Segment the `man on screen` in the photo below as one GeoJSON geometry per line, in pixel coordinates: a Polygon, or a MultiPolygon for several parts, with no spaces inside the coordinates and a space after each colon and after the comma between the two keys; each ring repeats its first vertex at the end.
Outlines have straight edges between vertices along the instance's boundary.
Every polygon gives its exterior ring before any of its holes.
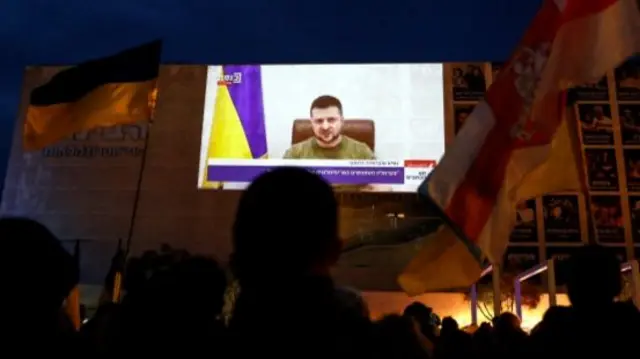
{"type": "Polygon", "coordinates": [[[311,126],[313,133],[313,137],[296,144],[286,151],[284,155],[284,159],[352,159],[371,160],[375,159],[375,155],[368,145],[342,134],[342,130],[344,122],[342,111],[342,105],[339,99],[333,96],[325,95],[317,98],[313,101],[310,108],[311,126]]]}
{"type": "MultiPolygon", "coordinates": [[[[375,155],[368,145],[345,135],[342,132],[344,121],[342,104],[338,98],[328,95],[324,95],[314,99],[310,107],[310,119],[313,136],[308,139],[294,145],[285,152],[283,159],[317,159],[340,160],[375,160],[375,155]]],[[[384,185],[337,185],[335,189],[353,191],[377,191],[384,192],[392,190],[390,186],[384,185]]]]}

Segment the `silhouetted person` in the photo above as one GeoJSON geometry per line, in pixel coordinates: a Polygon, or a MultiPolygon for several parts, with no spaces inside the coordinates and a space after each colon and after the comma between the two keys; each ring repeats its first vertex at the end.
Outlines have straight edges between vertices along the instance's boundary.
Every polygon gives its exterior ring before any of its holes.
{"type": "Polygon", "coordinates": [[[328,277],[330,268],[336,261],[341,249],[341,243],[338,237],[338,206],[331,187],[320,177],[300,168],[280,168],[261,175],[249,187],[240,198],[233,230],[233,242],[232,265],[234,273],[245,291],[264,284],[263,279],[275,279],[271,276],[276,274],[288,277],[328,277]]]}
{"type": "Polygon", "coordinates": [[[504,358],[512,358],[516,357],[521,358],[529,356],[529,343],[527,334],[521,329],[521,320],[515,315],[513,313],[505,312],[494,318],[494,328],[493,332],[495,348],[499,357],[504,358]]]}
{"type": "Polygon", "coordinates": [[[454,318],[450,317],[445,317],[442,321],[442,326],[440,332],[440,336],[437,342],[435,350],[435,357],[438,359],[445,359],[468,358],[473,356],[471,335],[468,334],[460,330],[458,324],[454,318]]]}
{"type": "Polygon", "coordinates": [[[81,327],[80,334],[83,340],[94,349],[96,353],[100,354],[100,358],[108,351],[110,345],[119,339],[113,336],[119,332],[118,321],[120,318],[120,305],[110,302],[105,301],[98,307],[96,311],[86,324],[81,327]]]}
{"type": "Polygon", "coordinates": [[[434,315],[432,308],[428,307],[420,302],[413,302],[404,309],[403,315],[411,318],[416,321],[419,326],[421,331],[424,336],[434,343],[437,335],[437,325],[438,325],[436,317],[434,315]]]}
{"type": "Polygon", "coordinates": [[[420,302],[413,302],[404,309],[403,316],[412,319],[425,339],[424,341],[425,345],[428,350],[428,354],[432,355],[434,351],[437,340],[437,333],[438,319],[433,312],[432,308],[429,307],[420,302]]]}
{"type": "Polygon", "coordinates": [[[538,354],[546,356],[557,353],[560,349],[564,350],[560,355],[570,355],[576,357],[587,356],[595,352],[602,353],[606,352],[609,357],[621,357],[634,348],[635,342],[640,335],[640,319],[637,308],[627,303],[616,303],[615,298],[621,291],[620,263],[614,254],[599,246],[589,246],[582,248],[568,260],[567,292],[572,305],[569,313],[562,313],[562,320],[553,320],[549,318],[539,327],[534,337],[536,346],[544,352],[538,354]],[[556,343],[564,343],[561,347],[557,347],[556,343]],[[538,338],[551,339],[545,342],[538,338]]]}
{"type": "Polygon", "coordinates": [[[379,358],[410,359],[426,359],[431,357],[428,353],[429,349],[424,344],[424,339],[420,331],[414,324],[413,320],[409,317],[392,314],[384,317],[375,323],[375,339],[379,346],[379,358]]]}
{"type": "Polygon", "coordinates": [[[456,333],[459,329],[459,326],[457,322],[454,318],[450,317],[446,317],[442,319],[442,324],[440,332],[440,337],[456,333]]]}
{"type": "Polygon", "coordinates": [[[369,318],[370,314],[368,306],[358,291],[354,289],[346,287],[337,287],[336,290],[337,299],[341,302],[344,307],[345,311],[349,313],[350,315],[354,313],[362,315],[363,318],[369,318]]]}
{"type": "Polygon", "coordinates": [[[493,329],[489,323],[483,322],[474,333],[472,337],[472,345],[474,353],[477,357],[482,358],[489,358],[494,356],[496,351],[494,347],[493,338],[493,329]]]}
{"type": "Polygon", "coordinates": [[[600,347],[609,351],[611,357],[616,357],[635,345],[633,341],[640,337],[640,320],[637,309],[633,306],[626,303],[615,303],[615,297],[619,295],[622,289],[622,282],[620,270],[621,264],[614,254],[599,246],[586,246],[570,258],[569,265],[569,274],[567,282],[567,289],[574,313],[575,319],[573,331],[580,336],[574,336],[574,348],[587,349],[580,345],[586,340],[593,346],[600,347]],[[601,327],[603,330],[594,330],[601,327]]]}
{"type": "Polygon", "coordinates": [[[562,348],[566,346],[566,335],[565,331],[572,327],[572,307],[554,306],[548,309],[543,316],[541,322],[536,325],[531,332],[531,339],[532,357],[539,357],[547,355],[556,348],[562,348]]]}
{"type": "Polygon", "coordinates": [[[157,271],[139,288],[125,297],[122,304],[120,328],[115,340],[112,356],[125,352],[153,357],[165,355],[178,355],[182,357],[194,357],[210,351],[217,345],[221,345],[222,324],[218,319],[222,309],[226,280],[225,274],[214,260],[203,257],[192,257],[174,258],[174,262],[157,271]]]}
{"type": "Polygon", "coordinates": [[[14,217],[0,219],[0,281],[3,289],[0,298],[0,307],[2,311],[0,325],[5,329],[0,337],[0,347],[5,350],[19,349],[20,356],[27,356],[35,351],[46,351],[47,355],[61,355],[74,356],[74,350],[79,349],[75,334],[69,330],[68,319],[62,313],[62,304],[78,281],[78,270],[76,261],[62,246],[53,233],[40,223],[30,219],[14,217]]]}
{"type": "Polygon", "coordinates": [[[264,356],[276,356],[282,358],[326,358],[338,355],[342,357],[367,357],[372,344],[370,339],[371,323],[360,312],[347,310],[330,277],[330,269],[339,256],[341,245],[338,235],[338,207],[331,186],[318,176],[300,168],[279,168],[257,177],[241,196],[233,229],[232,270],[239,282],[240,290],[233,315],[229,324],[231,354],[237,357],[252,356],[256,349],[264,356]]]}
{"type": "Polygon", "coordinates": [[[621,264],[615,255],[598,246],[585,246],[568,260],[568,265],[569,273],[566,284],[569,298],[574,309],[578,311],[585,311],[589,312],[596,308],[606,308],[611,306],[614,302],[614,298],[621,292],[622,286],[620,268],[621,264]]]}

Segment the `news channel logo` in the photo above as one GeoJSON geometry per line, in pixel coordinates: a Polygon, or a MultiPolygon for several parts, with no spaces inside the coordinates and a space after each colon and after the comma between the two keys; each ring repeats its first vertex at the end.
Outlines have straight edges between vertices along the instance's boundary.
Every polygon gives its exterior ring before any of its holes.
{"type": "Polygon", "coordinates": [[[218,75],[217,82],[218,85],[223,85],[227,86],[237,84],[241,84],[242,82],[242,73],[240,72],[233,72],[235,73],[226,74],[222,74],[218,75]]]}

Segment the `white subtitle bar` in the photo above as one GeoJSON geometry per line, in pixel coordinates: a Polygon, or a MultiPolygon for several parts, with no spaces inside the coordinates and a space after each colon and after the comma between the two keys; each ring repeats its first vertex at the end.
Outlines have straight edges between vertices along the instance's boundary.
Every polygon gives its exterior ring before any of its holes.
{"type": "Polygon", "coordinates": [[[319,160],[297,159],[208,159],[208,166],[258,166],[281,167],[366,167],[404,167],[404,161],[386,160],[319,160]]]}

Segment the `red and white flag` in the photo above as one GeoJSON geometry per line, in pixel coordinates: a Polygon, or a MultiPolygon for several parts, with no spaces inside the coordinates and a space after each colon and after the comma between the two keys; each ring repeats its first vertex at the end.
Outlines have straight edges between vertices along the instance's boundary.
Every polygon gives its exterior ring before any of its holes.
{"type": "Polygon", "coordinates": [[[640,50],[640,2],[636,0],[546,0],[511,57],[486,93],[485,100],[477,106],[431,175],[420,188],[421,193],[428,196],[447,216],[451,227],[445,226],[424,241],[423,248],[399,277],[399,283],[409,294],[454,287],[468,286],[479,278],[482,260],[487,259],[493,263],[499,263],[506,249],[510,234],[515,224],[515,207],[517,202],[550,192],[581,189],[578,146],[574,121],[565,120],[564,90],[577,85],[597,82],[607,73],[640,50]]]}

